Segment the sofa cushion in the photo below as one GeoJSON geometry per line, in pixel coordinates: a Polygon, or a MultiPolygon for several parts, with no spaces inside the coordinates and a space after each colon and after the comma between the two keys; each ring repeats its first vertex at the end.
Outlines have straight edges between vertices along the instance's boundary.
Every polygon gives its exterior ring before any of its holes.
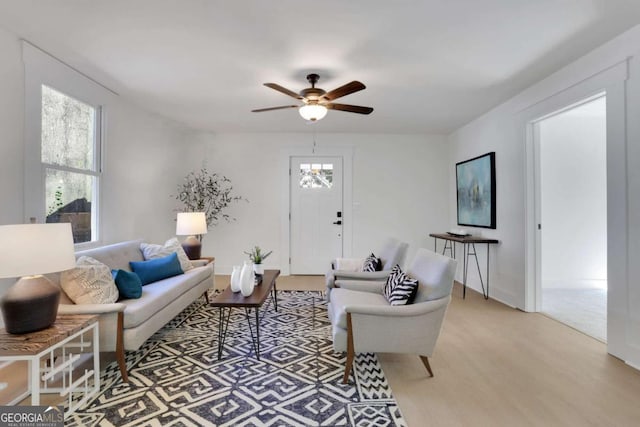
{"type": "Polygon", "coordinates": [[[143,254],[145,260],[155,259],[164,257],[172,253],[176,253],[182,269],[184,273],[194,267],[192,264],[178,240],[178,239],[174,237],[166,241],[164,245],[141,243],[140,248],[143,254]]]}
{"type": "Polygon", "coordinates": [[[88,256],[82,256],[77,260],[75,268],[61,272],[61,287],[73,302],[77,304],[103,304],[116,302],[118,298],[118,290],[115,284],[109,267],[98,261],[88,256]]]}
{"type": "Polygon", "coordinates": [[[76,253],[76,258],[83,256],[89,256],[101,262],[106,265],[111,269],[122,269],[127,271],[131,271],[129,261],[143,261],[144,259],[140,247],[141,240],[132,240],[77,252],[76,253]]]}
{"type": "Polygon", "coordinates": [[[120,298],[125,299],[140,298],[142,291],[142,283],[138,275],[135,273],[120,269],[118,270],[112,270],[112,275],[119,292],[120,298]]]}
{"type": "Polygon", "coordinates": [[[126,306],[124,313],[124,329],[131,328],[140,325],[191,288],[198,285],[204,280],[211,276],[213,270],[208,266],[204,267],[197,267],[181,275],[175,276],[151,283],[142,287],[142,294],[141,298],[120,301],[126,306]]]}
{"type": "Polygon", "coordinates": [[[330,312],[332,317],[331,321],[333,325],[345,329],[347,328],[346,316],[346,312],[345,308],[348,306],[363,305],[370,306],[389,306],[389,304],[386,300],[383,295],[376,293],[356,291],[339,288],[332,289],[330,306],[332,306],[330,312]]]}
{"type": "Polygon", "coordinates": [[[143,286],[153,282],[178,275],[183,274],[183,271],[180,266],[176,253],[172,253],[165,257],[153,259],[148,261],[130,262],[131,269],[139,276],[143,286]]]}
{"type": "Polygon", "coordinates": [[[359,272],[362,271],[364,259],[358,258],[336,258],[335,262],[332,266],[332,269],[343,271],[359,272]]]}

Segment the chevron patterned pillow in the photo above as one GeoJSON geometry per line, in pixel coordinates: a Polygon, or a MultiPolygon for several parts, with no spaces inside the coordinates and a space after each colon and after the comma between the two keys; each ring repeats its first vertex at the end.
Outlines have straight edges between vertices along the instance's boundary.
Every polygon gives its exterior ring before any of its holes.
{"type": "Polygon", "coordinates": [[[419,285],[418,280],[411,278],[405,273],[401,269],[397,264],[392,270],[388,278],[384,287],[383,294],[389,303],[394,306],[411,304],[415,298],[419,285]]]}

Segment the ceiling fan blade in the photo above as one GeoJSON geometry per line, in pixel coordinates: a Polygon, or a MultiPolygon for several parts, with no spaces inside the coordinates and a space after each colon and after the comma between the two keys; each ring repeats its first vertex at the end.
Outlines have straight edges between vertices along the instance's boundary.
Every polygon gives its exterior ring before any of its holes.
{"type": "Polygon", "coordinates": [[[300,95],[292,91],[277,84],[273,83],[264,83],[264,85],[275,90],[292,97],[298,99],[303,99],[300,95]]]}
{"type": "Polygon", "coordinates": [[[331,109],[349,112],[361,114],[369,114],[375,110],[370,107],[342,104],[332,103],[328,103],[324,105],[329,109],[331,109]]]}
{"type": "Polygon", "coordinates": [[[322,97],[325,99],[331,101],[358,91],[365,89],[366,87],[364,84],[358,81],[352,81],[327,93],[322,97]]]}
{"type": "Polygon", "coordinates": [[[293,108],[299,108],[299,106],[297,105],[289,105],[285,106],[273,107],[266,108],[250,110],[253,112],[261,112],[275,110],[293,108]]]}

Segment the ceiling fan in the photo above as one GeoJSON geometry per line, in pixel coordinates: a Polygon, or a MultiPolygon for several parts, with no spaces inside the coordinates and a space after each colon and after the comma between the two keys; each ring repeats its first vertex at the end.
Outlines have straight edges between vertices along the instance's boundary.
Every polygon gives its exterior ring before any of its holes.
{"type": "Polygon", "coordinates": [[[329,108],[330,109],[361,114],[370,114],[374,108],[345,104],[333,103],[334,100],[361,90],[366,89],[365,85],[358,81],[353,81],[328,92],[315,86],[319,79],[319,74],[309,74],[306,78],[312,86],[296,93],[275,83],[265,83],[264,85],[275,90],[302,101],[303,105],[290,105],[257,109],[252,110],[252,112],[260,112],[291,108],[298,108],[301,116],[305,119],[311,121],[318,121],[325,117],[329,108]]]}

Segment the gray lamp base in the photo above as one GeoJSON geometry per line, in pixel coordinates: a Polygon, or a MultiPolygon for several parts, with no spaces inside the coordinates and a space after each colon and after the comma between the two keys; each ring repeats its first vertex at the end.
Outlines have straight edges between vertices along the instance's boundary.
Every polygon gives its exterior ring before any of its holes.
{"type": "Polygon", "coordinates": [[[12,334],[22,334],[42,330],[52,325],[55,321],[57,315],[60,291],[50,280],[43,276],[30,276],[22,278],[15,283],[0,300],[0,304],[6,331],[12,334]]]}
{"type": "Polygon", "coordinates": [[[188,236],[182,244],[184,250],[190,260],[196,260],[201,258],[201,242],[194,236],[188,236]]]}

